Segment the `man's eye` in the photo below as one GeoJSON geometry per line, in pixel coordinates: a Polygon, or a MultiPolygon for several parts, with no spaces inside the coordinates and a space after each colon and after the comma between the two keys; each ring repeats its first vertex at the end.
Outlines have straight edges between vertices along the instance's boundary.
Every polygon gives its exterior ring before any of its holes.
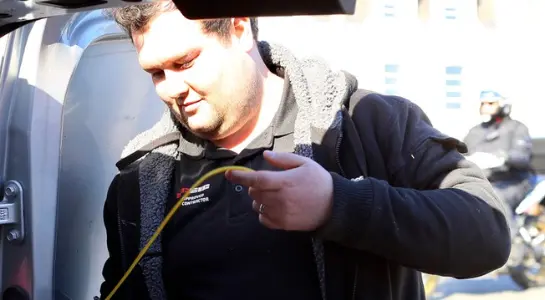
{"type": "Polygon", "coordinates": [[[152,73],[152,78],[155,80],[162,79],[164,76],[164,72],[162,71],[157,71],[152,73]]]}

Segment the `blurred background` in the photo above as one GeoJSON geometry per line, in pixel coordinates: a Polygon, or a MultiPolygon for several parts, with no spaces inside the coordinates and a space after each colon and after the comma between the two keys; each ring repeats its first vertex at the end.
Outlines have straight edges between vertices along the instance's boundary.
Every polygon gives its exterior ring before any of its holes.
{"type": "MultiPolygon", "coordinates": [[[[352,16],[342,16],[271,18],[260,18],[260,39],[279,42],[302,54],[322,56],[337,66],[358,76],[360,87],[383,93],[403,96],[420,105],[432,120],[434,127],[462,140],[471,128],[479,123],[479,93],[483,90],[495,90],[511,100],[513,106],[511,116],[527,125],[534,140],[534,151],[540,151],[539,141],[545,137],[542,112],[545,102],[542,95],[545,81],[543,74],[545,63],[545,1],[541,0],[358,0],[356,14],[352,16]]],[[[540,287],[523,290],[506,274],[493,273],[472,280],[458,280],[451,278],[440,278],[430,294],[429,299],[507,299],[530,300],[545,299],[545,289],[540,287]]]]}
{"type": "Polygon", "coordinates": [[[497,89],[513,101],[513,118],[523,118],[534,137],[545,137],[545,126],[540,126],[541,111],[535,108],[545,105],[539,100],[543,83],[542,71],[545,66],[545,44],[542,38],[545,32],[545,1],[541,0],[358,0],[356,14],[351,16],[260,18],[260,39],[283,43],[297,52],[325,57],[331,62],[359,77],[361,87],[383,93],[401,95],[416,102],[426,110],[436,127],[459,138],[463,138],[469,128],[478,123],[479,93],[482,89],[497,89]]]}

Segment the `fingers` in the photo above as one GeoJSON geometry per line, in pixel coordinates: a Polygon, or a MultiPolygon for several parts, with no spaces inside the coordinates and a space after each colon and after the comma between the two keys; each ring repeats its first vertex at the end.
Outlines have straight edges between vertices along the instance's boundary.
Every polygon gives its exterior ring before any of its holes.
{"type": "Polygon", "coordinates": [[[260,223],[267,227],[271,229],[281,229],[280,223],[272,218],[271,215],[274,215],[274,212],[269,211],[274,207],[269,207],[263,206],[263,208],[262,212],[260,212],[260,208],[262,204],[255,201],[252,202],[252,207],[255,212],[259,214],[259,219],[260,223]]]}
{"type": "MultiPolygon", "coordinates": [[[[289,171],[258,171],[252,172],[229,170],[225,175],[228,180],[236,184],[240,184],[247,187],[256,188],[262,190],[278,190],[290,183],[289,176],[288,177],[289,171]]],[[[286,170],[294,169],[312,161],[307,158],[296,154],[288,153],[266,151],[263,154],[265,158],[272,166],[286,170]]]]}
{"type": "Polygon", "coordinates": [[[268,216],[269,218],[273,219],[275,219],[271,217],[275,215],[280,215],[283,209],[274,203],[267,204],[263,202],[254,200],[252,203],[252,209],[257,213],[264,214],[268,216]]]}
{"type": "Polygon", "coordinates": [[[261,204],[255,201],[252,201],[252,208],[256,213],[260,213],[260,206],[261,204]]]}
{"type": "Polygon", "coordinates": [[[295,168],[301,166],[309,161],[308,158],[291,153],[266,151],[263,154],[265,159],[273,166],[282,169],[287,170],[295,168]]]}
{"type": "Polygon", "coordinates": [[[242,185],[251,188],[262,190],[277,190],[281,188],[286,185],[286,176],[282,172],[266,171],[257,171],[253,172],[239,171],[232,170],[234,171],[226,171],[226,178],[233,183],[242,185]]]}
{"type": "Polygon", "coordinates": [[[262,224],[268,228],[278,230],[276,229],[281,229],[281,227],[276,225],[276,224],[265,215],[264,214],[260,214],[259,216],[259,220],[261,224],[262,224]]]}

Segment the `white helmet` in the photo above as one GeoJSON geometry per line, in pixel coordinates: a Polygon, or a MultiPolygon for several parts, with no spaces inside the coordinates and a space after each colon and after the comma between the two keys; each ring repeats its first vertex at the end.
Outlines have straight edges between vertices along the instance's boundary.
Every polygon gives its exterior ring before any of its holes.
{"type": "Polygon", "coordinates": [[[485,90],[480,93],[480,99],[481,105],[484,103],[492,103],[496,102],[499,104],[497,112],[491,115],[482,115],[482,122],[486,122],[490,121],[493,117],[506,117],[510,115],[512,106],[510,101],[508,99],[497,92],[492,90],[485,90]]]}

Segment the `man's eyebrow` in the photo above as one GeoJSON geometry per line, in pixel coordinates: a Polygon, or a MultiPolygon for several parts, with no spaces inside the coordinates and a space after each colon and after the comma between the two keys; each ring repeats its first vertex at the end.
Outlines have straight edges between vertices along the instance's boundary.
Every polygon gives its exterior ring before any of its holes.
{"type": "Polygon", "coordinates": [[[200,50],[196,49],[190,49],[190,50],[175,56],[162,59],[155,61],[151,64],[145,64],[144,66],[144,70],[149,71],[147,70],[161,69],[165,67],[174,63],[184,63],[193,59],[200,53],[200,50]]]}

